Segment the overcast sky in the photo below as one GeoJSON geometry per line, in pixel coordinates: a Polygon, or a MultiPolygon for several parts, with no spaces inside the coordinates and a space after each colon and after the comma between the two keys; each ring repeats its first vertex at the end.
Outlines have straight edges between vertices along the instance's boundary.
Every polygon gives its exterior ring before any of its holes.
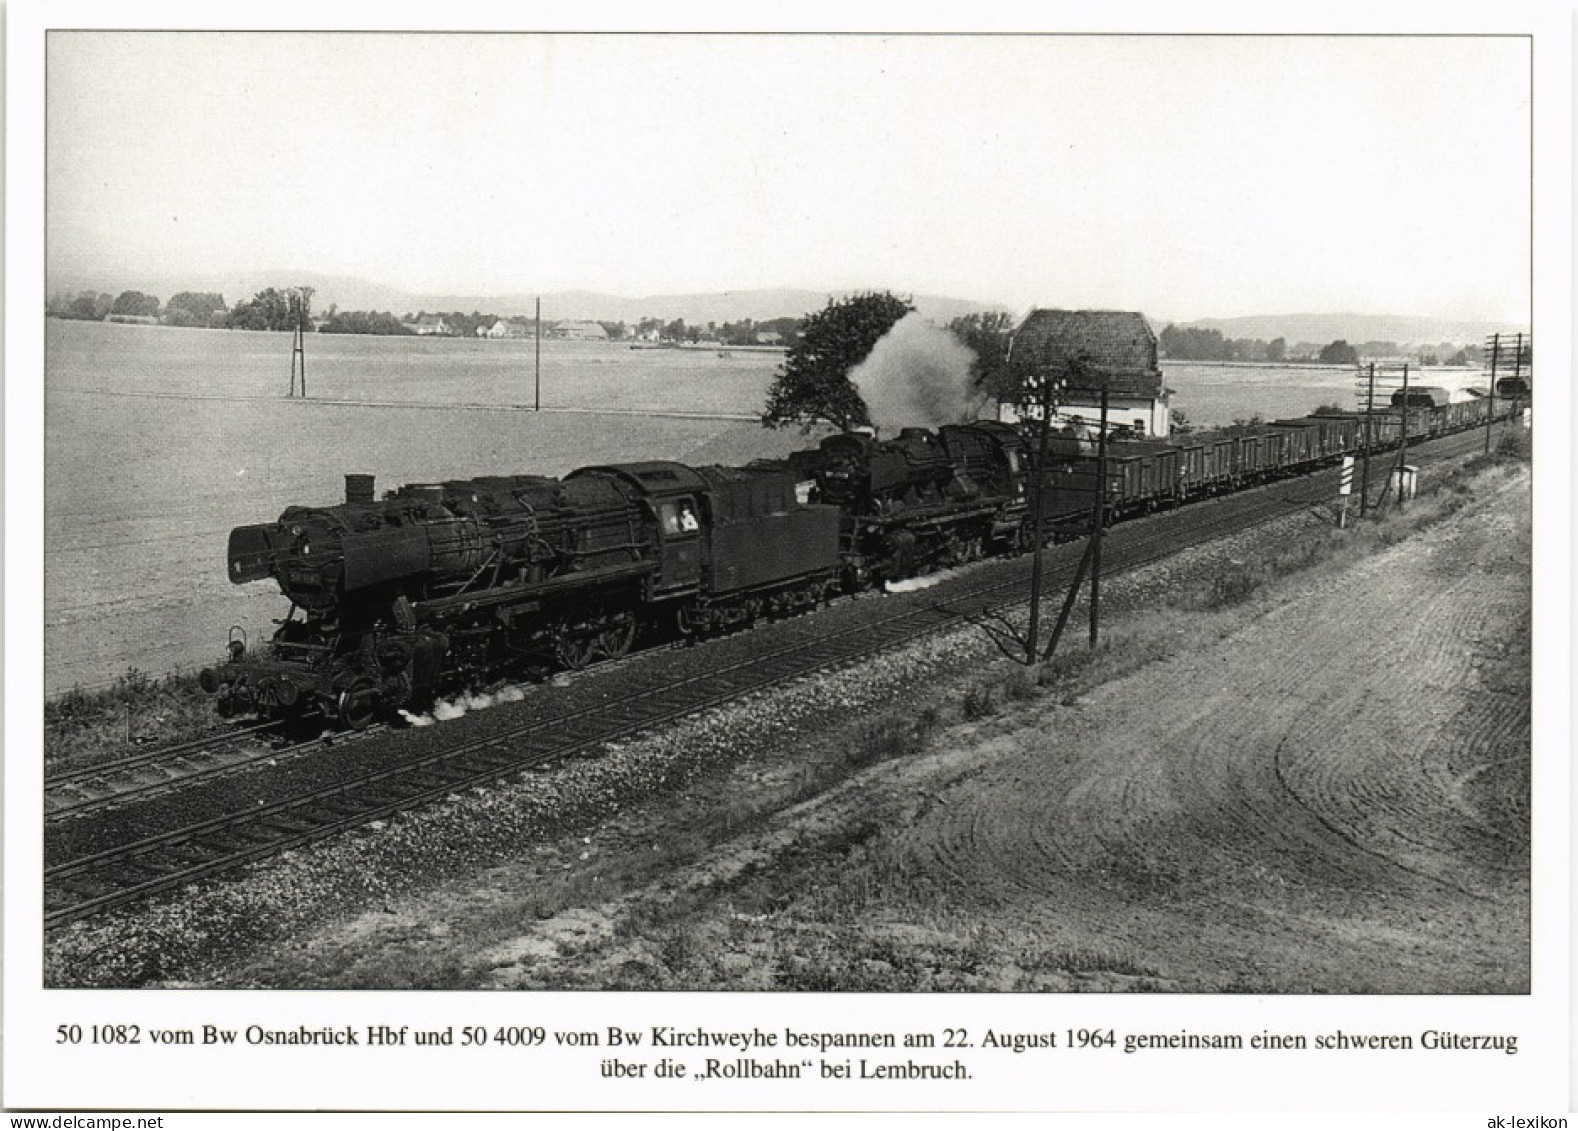
{"type": "Polygon", "coordinates": [[[646,36],[51,32],[47,52],[48,263],[52,285],[86,273],[227,274],[274,268],[351,275],[421,293],[527,293],[577,287],[629,295],[771,287],[882,288],[1007,304],[1137,309],[1167,319],[1333,310],[1526,321],[1529,307],[1529,44],[1524,38],[646,36]]]}

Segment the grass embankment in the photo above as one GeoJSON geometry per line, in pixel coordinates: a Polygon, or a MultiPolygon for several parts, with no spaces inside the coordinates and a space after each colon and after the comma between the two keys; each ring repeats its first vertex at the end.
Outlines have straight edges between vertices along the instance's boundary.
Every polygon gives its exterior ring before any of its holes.
{"type": "Polygon", "coordinates": [[[216,728],[216,717],[212,700],[201,692],[194,672],[177,672],[159,678],[131,668],[108,687],[90,692],[78,687],[44,703],[44,763],[50,770],[92,765],[122,757],[141,746],[170,744],[216,728]]]}

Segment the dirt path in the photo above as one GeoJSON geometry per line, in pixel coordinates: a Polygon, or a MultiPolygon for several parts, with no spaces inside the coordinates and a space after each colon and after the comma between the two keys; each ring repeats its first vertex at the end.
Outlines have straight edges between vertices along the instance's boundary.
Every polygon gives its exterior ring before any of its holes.
{"type": "Polygon", "coordinates": [[[1205,654],[1180,656],[1098,690],[1073,707],[1039,712],[1016,738],[1017,753],[948,792],[929,816],[901,836],[906,869],[926,879],[914,895],[936,911],[976,909],[1067,949],[1117,953],[1190,985],[1220,979],[1227,969],[1248,989],[1265,985],[1387,992],[1522,989],[1528,980],[1527,752],[1530,728],[1526,662],[1516,678],[1528,631],[1527,498],[1522,481],[1510,480],[1467,521],[1444,524],[1275,611],[1205,654]]]}

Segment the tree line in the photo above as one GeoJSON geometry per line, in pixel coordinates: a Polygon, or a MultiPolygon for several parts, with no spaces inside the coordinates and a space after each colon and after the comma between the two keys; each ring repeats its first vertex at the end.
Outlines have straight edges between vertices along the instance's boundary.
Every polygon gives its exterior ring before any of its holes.
{"type": "Polygon", "coordinates": [[[1448,342],[1406,350],[1395,342],[1372,340],[1355,345],[1341,339],[1325,344],[1302,342],[1289,346],[1285,337],[1278,337],[1268,342],[1260,339],[1229,339],[1218,330],[1168,324],[1158,336],[1159,353],[1169,360],[1183,361],[1276,363],[1295,362],[1317,362],[1331,364],[1355,364],[1362,358],[1396,358],[1408,353],[1424,365],[1476,365],[1482,361],[1478,345],[1460,347],[1448,342]]]}
{"type": "MultiPolygon", "coordinates": [[[[219,293],[183,291],[162,304],[158,297],[129,289],[116,296],[94,290],[51,296],[46,301],[46,316],[68,319],[98,321],[121,319],[158,322],[169,326],[272,331],[293,330],[299,325],[308,332],[409,336],[418,333],[417,325],[432,318],[442,322],[442,336],[475,337],[503,321],[518,329],[517,336],[529,336],[537,331],[534,319],[522,317],[502,318],[495,314],[476,311],[407,312],[398,318],[392,311],[342,311],[333,303],[321,317],[312,317],[312,287],[269,287],[230,307],[219,293]]],[[[714,343],[737,346],[758,345],[764,340],[790,345],[799,340],[801,317],[688,324],[682,317],[669,320],[648,317],[631,326],[622,320],[597,320],[610,341],[636,339],[678,344],[714,343]]]]}
{"type": "Polygon", "coordinates": [[[268,288],[230,307],[220,293],[183,291],[162,304],[158,297],[129,289],[112,298],[107,292],[83,291],[75,295],[56,295],[46,300],[46,315],[66,319],[102,321],[123,318],[159,322],[169,326],[258,330],[289,330],[301,325],[311,331],[311,304],[313,287],[268,288]]]}

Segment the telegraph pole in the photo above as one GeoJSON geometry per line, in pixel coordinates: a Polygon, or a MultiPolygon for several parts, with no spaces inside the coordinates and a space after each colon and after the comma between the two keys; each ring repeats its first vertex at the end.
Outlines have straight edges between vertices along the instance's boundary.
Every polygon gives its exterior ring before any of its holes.
{"type": "Polygon", "coordinates": [[[1109,390],[1103,381],[1100,404],[1100,419],[1098,435],[1097,479],[1093,521],[1091,555],[1092,561],[1091,572],[1090,619],[1089,639],[1091,648],[1095,648],[1098,638],[1099,596],[1101,568],[1101,550],[1105,519],[1105,490],[1107,482],[1107,436],[1109,412],[1109,390]]]}
{"type": "Polygon", "coordinates": [[[1372,421],[1375,391],[1375,365],[1372,361],[1368,368],[1368,387],[1365,404],[1365,409],[1360,517],[1366,517],[1369,509],[1369,497],[1368,492],[1371,448],[1372,442],[1372,421]]]}
{"type": "Polygon", "coordinates": [[[540,412],[541,404],[540,392],[541,380],[541,349],[542,333],[541,310],[541,299],[539,295],[536,299],[534,324],[535,330],[535,373],[534,396],[534,411],[540,412]]]}
{"type": "Polygon", "coordinates": [[[1489,410],[1487,415],[1484,444],[1484,454],[1489,455],[1491,446],[1491,435],[1495,413],[1495,392],[1497,377],[1497,369],[1499,358],[1499,333],[1493,335],[1492,340],[1491,363],[1489,385],[1489,410]]]}
{"type": "Polygon", "coordinates": [[[1040,381],[1039,397],[1041,416],[1038,432],[1036,479],[1032,493],[1032,504],[1035,509],[1032,519],[1032,566],[1030,587],[1029,618],[1026,644],[1027,662],[1034,663],[1037,656],[1040,603],[1043,573],[1044,543],[1044,520],[1047,456],[1053,409],[1057,394],[1064,383],[1053,381],[1044,375],[1040,381]]]}
{"type": "Polygon", "coordinates": [[[1404,469],[1407,465],[1407,453],[1409,440],[1408,427],[1410,406],[1408,393],[1409,387],[1409,364],[1405,362],[1402,371],[1402,382],[1401,442],[1399,447],[1395,473],[1396,483],[1396,503],[1400,511],[1405,501],[1406,489],[1404,478],[1404,469]]]}
{"type": "Polygon", "coordinates": [[[291,296],[290,303],[296,316],[293,334],[290,393],[291,398],[296,395],[297,373],[299,364],[301,394],[304,399],[307,395],[304,344],[304,334],[306,303],[303,297],[298,293],[291,296]]]}

